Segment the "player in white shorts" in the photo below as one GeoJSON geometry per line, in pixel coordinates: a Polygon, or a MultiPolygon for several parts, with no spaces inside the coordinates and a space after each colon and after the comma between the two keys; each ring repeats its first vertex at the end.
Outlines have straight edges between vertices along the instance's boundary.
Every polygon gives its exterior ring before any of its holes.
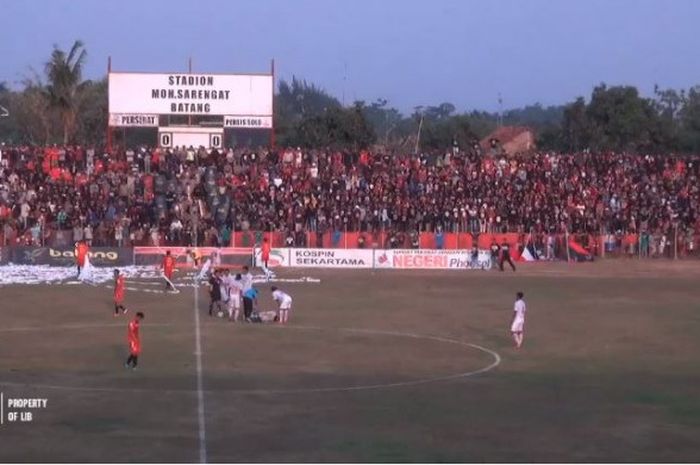
{"type": "Polygon", "coordinates": [[[229,319],[232,321],[237,321],[240,313],[242,288],[243,288],[242,278],[240,274],[236,274],[235,277],[231,275],[227,281],[226,286],[229,299],[228,302],[228,309],[229,319]]]}
{"type": "Polygon", "coordinates": [[[511,332],[517,348],[518,350],[522,345],[524,337],[524,327],[525,321],[526,305],[523,299],[524,295],[522,291],[517,293],[517,298],[514,305],[514,315],[511,327],[511,332]]]}
{"type": "Polygon", "coordinates": [[[285,324],[288,322],[289,314],[292,304],[292,300],[291,296],[280,290],[277,287],[273,286],[271,288],[273,300],[277,301],[279,304],[279,321],[281,324],[285,324]]]}

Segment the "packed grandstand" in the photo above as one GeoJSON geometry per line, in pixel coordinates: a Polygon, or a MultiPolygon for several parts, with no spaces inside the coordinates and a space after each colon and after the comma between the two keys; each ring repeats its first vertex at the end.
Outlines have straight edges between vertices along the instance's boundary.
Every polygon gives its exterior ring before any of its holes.
{"type": "MultiPolygon", "coordinates": [[[[0,244],[69,246],[83,238],[94,246],[192,245],[196,239],[200,245],[219,247],[240,244],[242,233],[268,231],[275,247],[310,247],[455,248],[463,246],[461,237],[473,239],[507,233],[536,238],[544,251],[551,235],[569,234],[590,237],[611,236],[622,246],[632,236],[630,252],[668,256],[672,240],[678,254],[693,254],[700,225],[698,213],[700,158],[618,153],[534,153],[512,156],[488,156],[475,149],[467,153],[455,151],[414,154],[305,150],[300,148],[207,150],[191,148],[115,150],[108,154],[99,148],[3,146],[0,174],[0,244]]],[[[584,245],[596,248],[600,241],[583,239],[584,245]]]]}

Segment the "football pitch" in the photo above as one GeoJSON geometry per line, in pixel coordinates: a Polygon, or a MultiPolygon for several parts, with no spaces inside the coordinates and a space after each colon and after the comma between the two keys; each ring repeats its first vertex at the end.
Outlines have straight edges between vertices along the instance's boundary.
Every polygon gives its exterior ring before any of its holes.
{"type": "MultiPolygon", "coordinates": [[[[522,267],[516,272],[442,272],[278,270],[279,278],[311,276],[321,281],[277,284],[295,299],[289,326],[234,323],[207,315],[208,293],[183,286],[177,295],[142,291],[161,289],[160,284],[129,281],[125,304],[132,310],[126,316],[112,317],[112,290],[103,285],[15,285],[0,287],[3,325],[0,329],[0,386],[7,410],[7,398],[46,398],[46,408],[31,409],[32,421],[5,421],[0,427],[0,461],[188,462],[201,460],[271,462],[308,461],[476,461],[480,462],[583,461],[699,461],[700,450],[700,262],[616,260],[586,264],[540,263],[522,267]],[[143,349],[137,371],[125,370],[127,322],[136,310],[145,312],[141,335],[143,349]],[[515,292],[523,290],[528,307],[524,348],[514,351],[509,329],[515,292]]],[[[260,310],[274,309],[268,284],[261,284],[260,310]]]]}

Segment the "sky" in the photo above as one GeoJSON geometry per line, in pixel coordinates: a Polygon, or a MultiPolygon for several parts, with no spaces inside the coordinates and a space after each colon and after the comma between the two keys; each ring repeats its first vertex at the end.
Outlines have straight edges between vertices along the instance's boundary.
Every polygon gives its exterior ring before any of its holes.
{"type": "Polygon", "coordinates": [[[348,104],[357,99],[371,102],[381,97],[405,113],[417,106],[452,102],[459,111],[478,110],[498,111],[499,92],[505,109],[539,102],[544,105],[561,104],[582,96],[587,97],[598,83],[636,85],[644,95],[651,95],[655,84],[665,88],[686,88],[700,83],[700,32],[700,1],[692,0],[487,0],[268,0],[113,0],[0,0],[0,79],[15,87],[31,67],[41,72],[54,44],[67,50],[77,38],[83,41],[89,54],[84,73],[87,79],[101,78],[105,73],[109,55],[115,71],[186,72],[189,56],[196,72],[267,72],[274,57],[277,78],[287,79],[296,76],[318,85],[348,104]]]}

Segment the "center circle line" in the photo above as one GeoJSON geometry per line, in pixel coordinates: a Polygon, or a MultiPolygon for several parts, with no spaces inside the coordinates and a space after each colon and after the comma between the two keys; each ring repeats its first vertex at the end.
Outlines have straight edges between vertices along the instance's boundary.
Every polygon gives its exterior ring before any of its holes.
{"type": "MultiPolygon", "coordinates": [[[[349,392],[407,387],[466,378],[490,371],[500,365],[502,359],[498,353],[491,349],[479,345],[441,336],[428,335],[406,332],[359,328],[326,328],[315,326],[270,326],[273,328],[287,330],[300,330],[333,331],[351,333],[371,334],[429,340],[475,349],[488,355],[493,359],[491,363],[484,367],[474,370],[446,375],[397,382],[320,388],[264,389],[225,389],[203,390],[207,394],[218,394],[222,393],[237,394],[289,394],[349,392]]],[[[190,395],[198,393],[193,389],[166,389],[91,387],[57,385],[14,382],[0,380],[0,386],[91,392],[121,392],[144,393],[157,392],[167,394],[186,394],[190,395]]],[[[53,327],[25,327],[0,329],[0,333],[5,332],[85,329],[105,327],[120,327],[124,324],[113,323],[109,324],[103,324],[65,325],[53,327]]],[[[175,326],[187,326],[167,323],[156,323],[148,326],[170,327],[175,326]]]]}

